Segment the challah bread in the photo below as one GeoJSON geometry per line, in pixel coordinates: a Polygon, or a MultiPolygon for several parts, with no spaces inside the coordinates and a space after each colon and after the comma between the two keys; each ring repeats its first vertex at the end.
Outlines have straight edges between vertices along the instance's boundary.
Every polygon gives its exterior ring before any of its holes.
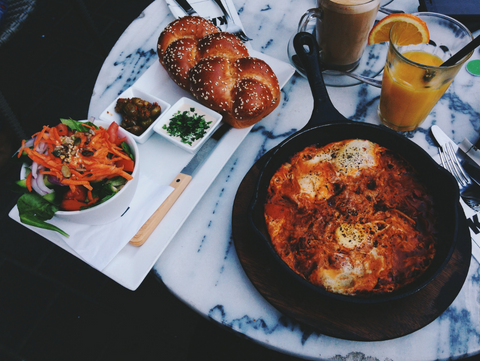
{"type": "Polygon", "coordinates": [[[276,76],[268,64],[260,59],[249,57],[248,50],[240,40],[232,34],[220,31],[209,21],[203,18],[195,16],[187,16],[174,21],[164,29],[159,38],[157,51],[160,62],[174,82],[188,91],[200,102],[223,115],[223,121],[237,128],[244,128],[253,125],[269,114],[278,106],[280,99],[280,90],[276,76]]]}

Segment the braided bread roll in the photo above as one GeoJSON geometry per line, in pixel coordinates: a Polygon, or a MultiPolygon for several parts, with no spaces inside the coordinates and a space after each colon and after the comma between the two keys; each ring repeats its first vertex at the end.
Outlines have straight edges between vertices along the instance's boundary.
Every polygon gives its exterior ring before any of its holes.
{"type": "Polygon", "coordinates": [[[280,90],[277,78],[269,65],[260,59],[249,57],[248,50],[240,40],[232,34],[220,31],[212,22],[197,16],[185,16],[170,23],[162,32],[158,40],[157,52],[161,63],[175,83],[188,91],[202,104],[222,114],[223,121],[237,128],[244,128],[253,125],[272,112],[278,105],[280,101],[280,90]]]}

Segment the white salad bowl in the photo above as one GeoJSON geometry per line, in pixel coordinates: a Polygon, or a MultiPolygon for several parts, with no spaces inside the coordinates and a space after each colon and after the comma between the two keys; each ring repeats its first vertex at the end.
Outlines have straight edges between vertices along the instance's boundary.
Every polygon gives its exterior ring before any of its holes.
{"type": "MultiPolygon", "coordinates": [[[[75,223],[93,225],[103,225],[114,221],[120,218],[127,210],[135,194],[139,180],[140,166],[140,156],[137,144],[133,139],[129,132],[120,127],[118,133],[120,137],[126,137],[126,142],[129,146],[134,156],[135,164],[134,170],[132,174],[133,179],[127,182],[120,191],[111,198],[103,203],[88,209],[76,211],[57,211],[54,216],[64,220],[75,223]]],[[[93,122],[97,126],[101,126],[107,129],[111,122],[96,120],[93,122]]],[[[25,179],[25,167],[22,167],[21,175],[21,179],[25,179]]]]}

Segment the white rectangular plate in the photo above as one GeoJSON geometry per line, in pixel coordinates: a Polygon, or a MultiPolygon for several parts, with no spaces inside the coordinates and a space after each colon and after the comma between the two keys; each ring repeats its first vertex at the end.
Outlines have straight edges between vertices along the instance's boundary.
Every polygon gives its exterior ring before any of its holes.
{"type": "MultiPolygon", "coordinates": [[[[117,255],[101,272],[123,286],[134,291],[141,283],[153,266],[224,166],[241,143],[248,134],[252,127],[241,129],[231,129],[223,136],[210,156],[162,221],[142,247],[137,247],[127,244],[117,255]]],[[[183,168],[193,156],[155,133],[144,143],[139,145],[139,149],[142,159],[142,171],[158,180],[160,184],[168,185],[183,168]]],[[[172,81],[158,60],[135,82],[134,86],[167,102],[173,104],[182,97],[194,98],[172,81]]],[[[277,76],[280,86],[283,87],[295,71],[291,65],[250,49],[250,55],[262,59],[268,63],[277,76]]],[[[38,228],[28,227],[33,231],[43,236],[77,257],[79,256],[67,245],[40,233],[38,228]]],[[[12,210],[9,215],[15,220],[19,221],[12,210]]]]}

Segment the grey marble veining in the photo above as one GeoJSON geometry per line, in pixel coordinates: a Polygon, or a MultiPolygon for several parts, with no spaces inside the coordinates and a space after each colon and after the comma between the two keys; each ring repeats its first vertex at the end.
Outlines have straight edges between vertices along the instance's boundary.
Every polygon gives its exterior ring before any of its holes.
{"type": "MultiPolygon", "coordinates": [[[[238,187],[244,176],[259,157],[288,136],[305,125],[314,106],[307,80],[296,73],[282,89],[282,102],[274,112],[255,126],[230,159],[155,265],[153,269],[174,294],[201,314],[255,340],[266,347],[307,359],[329,359],[338,355],[343,358],[364,355],[380,360],[442,360],[480,353],[480,271],[478,262],[473,258],[465,285],[451,306],[432,323],[409,335],[391,340],[379,342],[355,342],[329,337],[318,333],[284,316],[263,299],[245,275],[236,254],[231,232],[232,207],[238,187]]],[[[105,61],[97,80],[88,115],[98,116],[118,94],[130,86],[157,58],[155,52],[157,38],[161,31],[173,18],[164,0],[155,0],[124,33],[105,61]]],[[[480,80],[461,70],[453,84],[420,128],[404,134],[434,156],[437,151],[429,132],[430,125],[437,124],[458,144],[465,137],[474,143],[480,135],[480,80]]],[[[267,0],[247,1],[233,0],[254,49],[288,63],[286,47],[304,11],[315,6],[315,0],[271,1],[267,0]]],[[[380,90],[364,84],[347,87],[328,87],[328,92],[335,107],[345,116],[355,121],[380,124],[377,112],[380,90]]],[[[413,12],[417,11],[418,2],[414,0],[394,0],[387,7],[413,12]]],[[[480,58],[478,49],[473,58],[480,58]]]]}

